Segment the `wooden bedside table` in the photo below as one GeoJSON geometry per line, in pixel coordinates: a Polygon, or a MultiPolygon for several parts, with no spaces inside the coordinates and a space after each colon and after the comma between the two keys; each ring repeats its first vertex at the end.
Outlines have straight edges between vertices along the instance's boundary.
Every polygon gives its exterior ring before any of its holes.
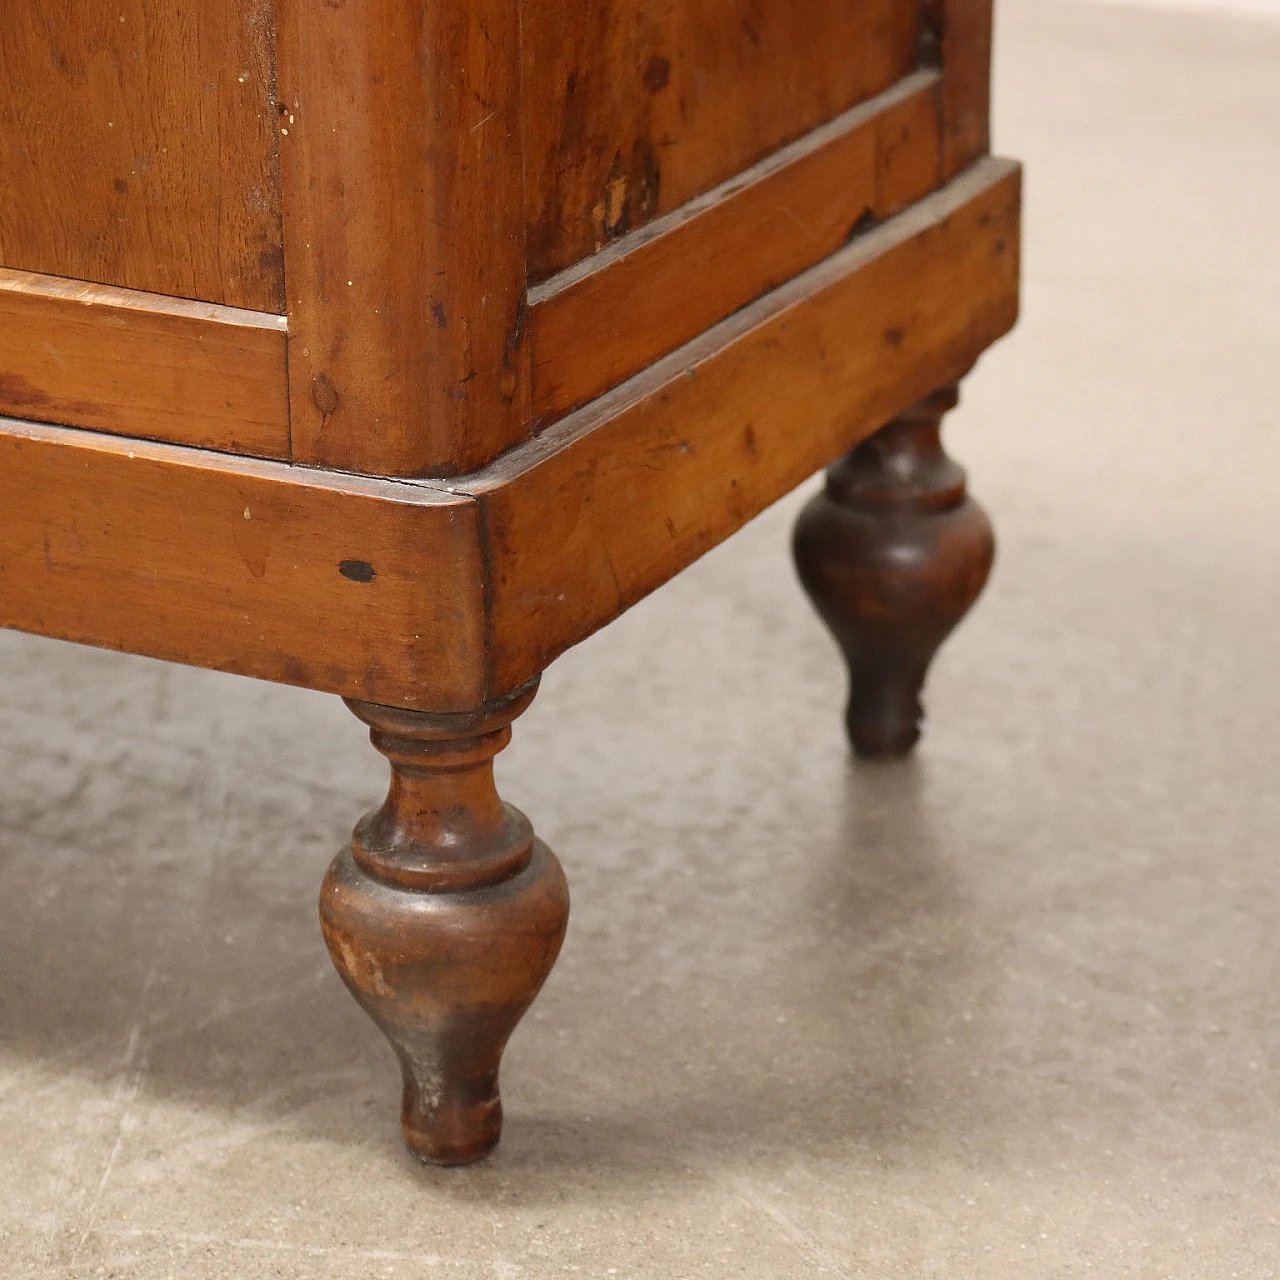
{"type": "Polygon", "coordinates": [[[800,574],[851,663],[851,740],[865,754],[903,753],[917,738],[920,688],[931,656],[980,591],[992,559],[991,529],[937,439],[956,381],[1017,316],[1019,169],[986,155],[990,17],[988,0],[203,0],[7,2],[0,52],[0,596],[0,625],[340,693],[392,764],[390,793],[331,866],[320,900],[325,936],[339,973],[395,1046],[405,1072],[404,1131],[419,1157],[452,1164],[482,1156],[499,1138],[498,1059],[553,963],[567,923],[568,893],[557,859],[493,790],[492,764],[547,665],[845,450],[796,530],[800,574]]]}

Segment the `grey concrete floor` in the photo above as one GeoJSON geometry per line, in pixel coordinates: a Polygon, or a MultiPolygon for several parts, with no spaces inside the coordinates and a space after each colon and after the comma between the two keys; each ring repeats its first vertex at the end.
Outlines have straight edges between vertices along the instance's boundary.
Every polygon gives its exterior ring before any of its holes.
{"type": "Polygon", "coordinates": [[[1274,1277],[1280,1274],[1280,604],[1280,25],[1037,0],[1008,0],[1001,15],[997,104],[999,149],[1029,161],[1025,320],[973,375],[949,436],[1002,531],[1002,556],[989,594],[936,668],[927,741],[910,764],[867,768],[845,758],[835,708],[843,692],[835,654],[792,582],[785,552],[793,498],[554,668],[500,767],[505,791],[563,856],[576,909],[560,965],[507,1055],[505,1145],[485,1166],[447,1173],[419,1168],[398,1146],[393,1059],[332,975],[315,926],[315,892],[326,861],[384,785],[381,764],[336,699],[5,633],[0,638],[0,1269],[2,1277],[663,1277],[1274,1277]]]}

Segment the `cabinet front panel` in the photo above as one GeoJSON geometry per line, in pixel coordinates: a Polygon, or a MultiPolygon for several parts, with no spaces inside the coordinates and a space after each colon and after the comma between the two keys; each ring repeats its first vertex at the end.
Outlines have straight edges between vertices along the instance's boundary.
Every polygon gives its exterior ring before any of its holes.
{"type": "Polygon", "coordinates": [[[534,281],[546,278],[745,169],[772,151],[888,87],[918,65],[919,0],[597,0],[571,4],[561,0],[528,0],[522,13],[530,274],[534,281]]]}
{"type": "Polygon", "coordinates": [[[269,312],[284,310],[277,144],[272,3],[264,0],[4,0],[0,36],[0,266],[269,312]]]}

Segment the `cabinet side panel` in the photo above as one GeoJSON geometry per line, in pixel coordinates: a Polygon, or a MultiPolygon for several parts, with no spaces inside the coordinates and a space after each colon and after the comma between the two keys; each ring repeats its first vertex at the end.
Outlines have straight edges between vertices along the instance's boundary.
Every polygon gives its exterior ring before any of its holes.
{"type": "Polygon", "coordinates": [[[920,10],[915,0],[619,0],[609,4],[567,5],[561,0],[527,0],[522,24],[530,268],[532,279],[543,279],[743,170],[774,150],[888,87],[917,66],[920,10]]]}
{"type": "Polygon", "coordinates": [[[0,62],[0,266],[268,312],[284,309],[274,72],[272,0],[117,0],[109,5],[82,0],[4,0],[0,62]]]}

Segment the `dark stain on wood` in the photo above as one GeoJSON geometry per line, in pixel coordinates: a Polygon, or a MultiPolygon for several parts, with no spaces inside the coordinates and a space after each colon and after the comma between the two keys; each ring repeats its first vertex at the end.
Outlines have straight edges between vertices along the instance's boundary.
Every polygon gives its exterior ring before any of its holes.
{"type": "Polygon", "coordinates": [[[326,375],[320,374],[312,382],[312,400],[321,413],[327,415],[334,413],[337,409],[339,404],[338,392],[326,375]]]}
{"type": "Polygon", "coordinates": [[[850,227],[847,237],[846,242],[850,241],[872,229],[877,225],[877,218],[875,212],[869,207],[862,212],[850,227]]]}
{"type": "Polygon", "coordinates": [[[573,6],[558,0],[524,0],[522,48],[528,266],[530,279],[539,284],[610,243],[623,219],[616,189],[609,210],[601,207],[618,156],[627,179],[625,221],[630,232],[683,205],[850,108],[879,94],[916,69],[920,18],[916,0],[623,0],[573,6]],[[645,147],[661,162],[661,189],[642,159],[645,147]]]}
{"type": "Polygon", "coordinates": [[[367,561],[355,559],[349,559],[339,562],[339,572],[349,580],[361,583],[370,583],[377,577],[376,571],[372,565],[367,561]]]}
{"type": "Polygon", "coordinates": [[[18,373],[0,373],[0,403],[11,408],[33,408],[45,406],[50,403],[50,396],[40,388],[18,373]]]}
{"type": "Polygon", "coordinates": [[[643,82],[646,88],[655,93],[667,87],[670,81],[671,65],[670,60],[659,54],[655,54],[650,58],[643,75],[643,82]]]}

